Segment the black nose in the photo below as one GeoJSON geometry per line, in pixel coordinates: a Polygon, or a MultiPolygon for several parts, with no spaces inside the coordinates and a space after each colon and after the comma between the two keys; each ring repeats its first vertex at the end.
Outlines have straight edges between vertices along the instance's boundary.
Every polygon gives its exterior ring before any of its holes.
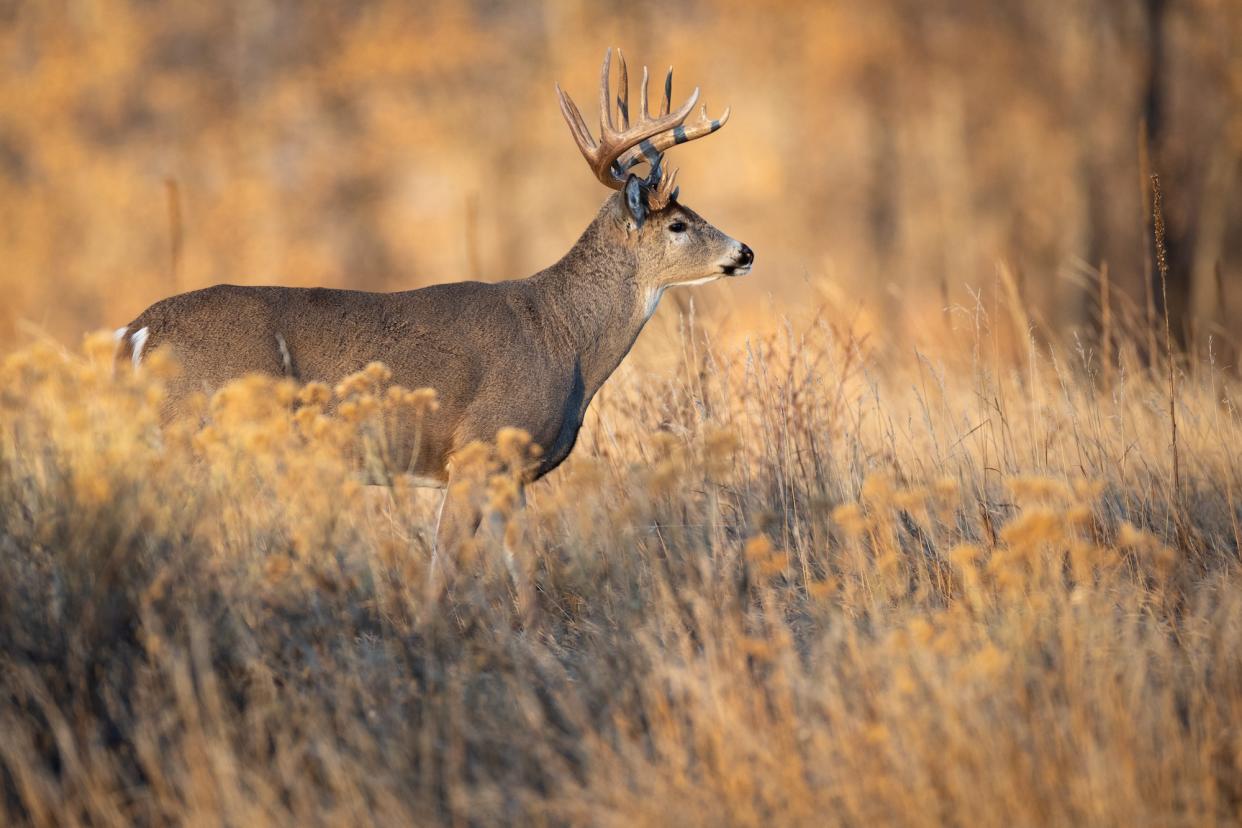
{"type": "Polygon", "coordinates": [[[739,266],[747,266],[751,265],[754,259],[753,250],[743,243],[737,259],[739,266]]]}

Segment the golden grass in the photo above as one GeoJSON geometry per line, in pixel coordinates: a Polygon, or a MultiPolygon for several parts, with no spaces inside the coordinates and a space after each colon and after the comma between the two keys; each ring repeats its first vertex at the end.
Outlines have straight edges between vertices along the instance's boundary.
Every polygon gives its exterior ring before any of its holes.
{"type": "MultiPolygon", "coordinates": [[[[159,425],[156,409],[170,361],[112,377],[111,340],[95,337],[76,353],[40,341],[8,357],[0,373],[0,780],[4,820],[37,824],[225,823],[242,825],[395,823],[676,824],[1234,824],[1242,815],[1242,580],[1239,571],[1238,385],[1203,366],[1183,371],[1176,400],[1183,496],[1173,494],[1165,366],[1144,369],[1123,340],[1106,388],[1084,355],[1033,345],[1008,357],[987,328],[913,349],[866,341],[825,323],[800,330],[773,323],[738,350],[716,347],[698,325],[661,342],[676,357],[660,371],[625,364],[597,399],[575,455],[516,508],[503,475],[476,488],[491,517],[475,545],[452,556],[457,574],[446,590],[430,572],[428,543],[436,500],[399,482],[390,491],[358,484],[357,447],[382,464],[384,418],[432,404],[428,394],[383,394],[381,367],[341,384],[354,408],[332,415],[328,390],[247,377],[202,404],[207,423],[159,425]]],[[[525,451],[519,435],[508,434],[506,451],[525,451]]]]}
{"type": "Polygon", "coordinates": [[[616,4],[372,0],[367,3],[0,3],[0,295],[0,695],[0,824],[237,824],[1236,824],[1242,816],[1242,585],[1237,343],[1227,309],[1238,302],[1236,175],[1242,105],[1242,5],[1205,0],[1171,5],[1164,33],[1166,136],[1149,158],[1140,140],[1151,45],[1144,5],[1051,0],[1001,12],[993,1],[616,4]],[[380,365],[329,388],[246,378],[197,405],[203,419],[161,426],[157,412],[173,364],[156,352],[140,376],[114,371],[108,336],[68,353],[56,344],[88,328],[121,325],[159,297],[225,280],[380,289],[526,276],[562,255],[600,201],[556,111],[552,81],[589,100],[603,48],[619,44],[633,63],[676,64],[678,93],[700,83],[712,108],[734,107],[728,130],[673,156],[689,205],[757,250],[761,270],[744,282],[669,296],[626,362],[593,404],[575,454],[519,507],[504,461],[531,449],[517,432],[502,434],[499,456],[481,448],[465,491],[489,512],[479,539],[447,560],[448,589],[429,566],[436,497],[396,476],[391,490],[361,485],[392,474],[390,424],[434,408],[429,389],[389,389],[380,365]],[[1169,358],[1180,323],[1158,319],[1148,258],[1147,170],[1165,175],[1172,250],[1193,270],[1188,359],[1169,358]]]}

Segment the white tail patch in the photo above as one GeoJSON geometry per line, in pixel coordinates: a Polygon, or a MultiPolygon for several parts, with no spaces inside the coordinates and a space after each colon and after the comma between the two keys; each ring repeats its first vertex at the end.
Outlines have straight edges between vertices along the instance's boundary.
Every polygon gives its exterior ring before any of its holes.
{"type": "Polygon", "coordinates": [[[293,375],[291,356],[284,338],[278,331],[275,335],[282,363],[283,372],[285,376],[290,377],[293,375]]]}
{"type": "Polygon", "coordinates": [[[149,336],[149,327],[144,327],[133,333],[130,339],[132,347],[132,364],[136,370],[139,366],[143,349],[149,336]]]}

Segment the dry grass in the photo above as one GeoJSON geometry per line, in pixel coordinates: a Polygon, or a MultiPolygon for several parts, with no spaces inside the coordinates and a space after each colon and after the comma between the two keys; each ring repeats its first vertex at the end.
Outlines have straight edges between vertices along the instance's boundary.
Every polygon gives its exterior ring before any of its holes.
{"type": "Polygon", "coordinates": [[[663,342],[680,353],[663,371],[641,374],[627,363],[600,396],[576,455],[512,511],[503,476],[480,490],[501,529],[455,557],[460,573],[448,590],[436,586],[427,563],[433,499],[399,485],[391,491],[360,487],[347,456],[361,433],[375,452],[391,406],[427,404],[425,398],[374,397],[366,376],[345,385],[356,401],[347,420],[319,413],[328,392],[247,378],[207,405],[209,425],[159,427],[153,410],[170,365],[158,360],[141,376],[111,377],[110,340],[94,337],[79,355],[39,342],[6,359],[0,405],[0,772],[5,820],[44,825],[223,822],[240,825],[387,822],[474,824],[1230,824],[1242,817],[1242,616],[1237,385],[1200,365],[1177,384],[1182,502],[1174,500],[1164,366],[1145,371],[1122,340],[1111,388],[1101,388],[1086,356],[1038,346],[1008,358],[980,311],[979,328],[914,349],[875,347],[826,323],[799,330],[777,326],[736,352],[714,347],[699,326],[663,342]]]}
{"type": "Polygon", "coordinates": [[[1242,443],[1236,351],[1242,184],[1242,4],[1215,0],[1168,3],[1159,80],[1165,136],[1149,149],[1138,135],[1151,107],[1151,3],[856,0],[474,3],[97,0],[0,5],[0,603],[0,824],[1007,824],[1182,825],[1242,821],[1242,443]],[[751,279],[667,296],[633,353],[593,404],[575,455],[514,510],[513,486],[481,450],[474,492],[491,514],[477,545],[454,553],[448,589],[428,571],[435,497],[405,486],[363,487],[357,469],[385,473],[387,423],[433,405],[427,393],[387,394],[380,367],[330,390],[248,378],[202,403],[203,421],[160,426],[156,414],[169,361],[113,376],[110,338],[63,350],[83,330],[121,325],[158,297],[222,281],[378,289],[525,276],[561,256],[601,200],[556,113],[552,81],[589,100],[603,48],[620,44],[634,63],[677,64],[677,91],[700,83],[713,110],[733,105],[729,129],[671,157],[690,205],[759,253],[751,279]],[[1160,340],[1146,172],[1165,181],[1171,277],[1195,288],[1160,340]],[[1192,358],[1173,354],[1184,321],[1192,358]]]}

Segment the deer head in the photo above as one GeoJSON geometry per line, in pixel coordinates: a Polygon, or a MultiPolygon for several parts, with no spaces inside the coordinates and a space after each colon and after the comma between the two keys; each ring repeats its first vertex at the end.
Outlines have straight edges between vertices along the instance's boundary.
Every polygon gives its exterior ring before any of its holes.
{"type": "Polygon", "coordinates": [[[750,272],[754,257],[750,248],[724,234],[693,211],[679,203],[676,170],[665,172],[664,151],[673,146],[701,138],[723,127],[730,114],[727,108],[719,119],[710,119],[704,105],[697,120],[687,125],[686,120],[700,98],[697,86],[682,106],[671,112],[672,67],[666,76],[659,114],[654,116],[648,110],[648,70],[644,65],[638,110],[631,120],[627,66],[619,49],[620,80],[615,101],[616,115],[614,119],[610,77],[612,50],[607,49],[601,71],[600,106],[600,137],[597,143],[572,99],[557,85],[560,107],[577,145],[599,182],[616,191],[601,213],[611,215],[621,232],[621,242],[631,248],[637,267],[637,277],[649,296],[650,311],[665,288],[676,285],[704,283],[725,276],[740,276],[750,272]],[[648,175],[641,177],[632,170],[645,163],[649,165],[648,175]]]}

